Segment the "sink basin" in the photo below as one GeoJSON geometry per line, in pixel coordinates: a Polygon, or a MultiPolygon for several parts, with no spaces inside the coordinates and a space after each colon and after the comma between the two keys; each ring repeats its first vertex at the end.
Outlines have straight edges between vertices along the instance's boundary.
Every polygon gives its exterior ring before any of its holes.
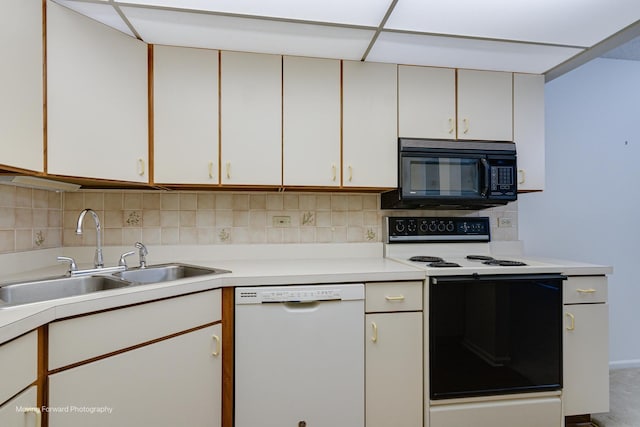
{"type": "Polygon", "coordinates": [[[7,305],[16,305],[56,299],[86,294],[101,291],[125,287],[131,284],[113,277],[101,276],[79,276],[77,277],[64,277],[38,280],[4,285],[0,287],[0,307],[7,305]]]}
{"type": "Polygon", "coordinates": [[[206,275],[213,275],[231,272],[227,270],[188,265],[186,264],[173,263],[169,264],[161,264],[148,266],[144,268],[134,268],[113,274],[117,277],[135,284],[142,284],[157,283],[192,277],[196,277],[206,275]]]}

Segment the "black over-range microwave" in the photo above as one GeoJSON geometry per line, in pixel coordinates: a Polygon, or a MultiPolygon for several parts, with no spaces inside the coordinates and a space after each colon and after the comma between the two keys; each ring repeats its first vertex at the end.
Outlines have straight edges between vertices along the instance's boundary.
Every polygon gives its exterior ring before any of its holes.
{"type": "Polygon", "coordinates": [[[400,138],[398,142],[398,188],[381,194],[381,209],[481,209],[505,204],[517,200],[517,173],[516,148],[513,142],[464,141],[400,138]]]}

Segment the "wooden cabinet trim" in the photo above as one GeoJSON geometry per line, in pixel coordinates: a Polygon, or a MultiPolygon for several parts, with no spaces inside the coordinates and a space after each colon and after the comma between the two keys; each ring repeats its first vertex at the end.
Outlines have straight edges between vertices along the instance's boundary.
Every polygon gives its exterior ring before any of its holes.
{"type": "Polygon", "coordinates": [[[48,371],[49,375],[55,374],[64,371],[100,360],[143,347],[167,340],[199,330],[207,328],[222,323],[222,321],[215,321],[175,333],[151,340],[101,355],[64,366],[48,371]]]}

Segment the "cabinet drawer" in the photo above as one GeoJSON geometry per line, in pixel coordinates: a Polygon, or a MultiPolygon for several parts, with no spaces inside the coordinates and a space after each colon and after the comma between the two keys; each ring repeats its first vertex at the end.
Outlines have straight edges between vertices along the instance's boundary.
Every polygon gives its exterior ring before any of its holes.
{"type": "Polygon", "coordinates": [[[4,344],[0,345],[0,404],[1,404],[25,388],[36,380],[37,376],[37,332],[33,331],[29,333],[4,344]]]}
{"type": "Polygon", "coordinates": [[[564,287],[564,304],[597,303],[603,303],[607,301],[607,280],[606,276],[573,276],[568,279],[564,287]]]}
{"type": "Polygon", "coordinates": [[[483,427],[508,426],[528,427],[551,426],[562,426],[562,412],[561,401],[559,397],[550,397],[548,398],[537,398],[517,399],[494,402],[484,402],[431,406],[430,411],[430,427],[437,427],[466,426],[483,427]]]}
{"type": "Polygon", "coordinates": [[[422,310],[422,293],[423,283],[419,281],[413,281],[411,282],[383,282],[367,283],[365,287],[366,303],[365,312],[384,312],[411,311],[422,310]]]}
{"type": "Polygon", "coordinates": [[[126,348],[202,325],[221,320],[221,289],[188,295],[89,315],[52,323],[49,327],[49,369],[54,369],[126,348]]]}

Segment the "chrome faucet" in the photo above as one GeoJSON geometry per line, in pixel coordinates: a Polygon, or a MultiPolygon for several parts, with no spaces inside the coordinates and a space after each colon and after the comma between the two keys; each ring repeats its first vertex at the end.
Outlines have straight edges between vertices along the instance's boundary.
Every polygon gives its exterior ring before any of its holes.
{"type": "Polygon", "coordinates": [[[96,250],[94,260],[94,268],[104,268],[104,263],[102,249],[102,245],[101,228],[100,221],[98,215],[91,209],[84,209],[80,214],[78,218],[77,223],[76,234],[81,236],[83,232],[82,229],[83,221],[86,213],[90,213],[95,223],[96,231],[96,250]]]}
{"type": "Polygon", "coordinates": [[[146,255],[148,255],[148,251],[146,247],[143,243],[139,242],[135,242],[135,246],[139,251],[139,267],[142,268],[146,268],[146,255]]]}

